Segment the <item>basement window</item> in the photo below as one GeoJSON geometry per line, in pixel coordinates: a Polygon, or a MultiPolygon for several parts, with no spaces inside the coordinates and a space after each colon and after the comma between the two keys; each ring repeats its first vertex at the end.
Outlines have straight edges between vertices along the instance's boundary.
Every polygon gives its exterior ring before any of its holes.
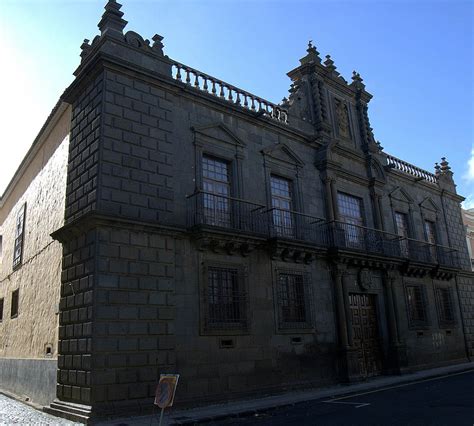
{"type": "Polygon", "coordinates": [[[11,318],[15,318],[18,316],[19,306],[19,289],[16,290],[12,292],[11,305],[11,318]]]}

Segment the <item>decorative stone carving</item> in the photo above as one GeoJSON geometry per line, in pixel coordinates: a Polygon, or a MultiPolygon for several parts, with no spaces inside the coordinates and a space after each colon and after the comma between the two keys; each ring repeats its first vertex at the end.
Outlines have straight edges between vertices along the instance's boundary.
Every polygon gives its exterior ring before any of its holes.
{"type": "Polygon", "coordinates": [[[335,100],[335,108],[337,124],[338,132],[339,135],[346,138],[351,138],[348,111],[346,104],[339,100],[335,100]]]}
{"type": "Polygon", "coordinates": [[[369,290],[373,289],[374,285],[373,284],[373,278],[370,270],[365,268],[359,271],[359,285],[362,290],[369,290]]]}

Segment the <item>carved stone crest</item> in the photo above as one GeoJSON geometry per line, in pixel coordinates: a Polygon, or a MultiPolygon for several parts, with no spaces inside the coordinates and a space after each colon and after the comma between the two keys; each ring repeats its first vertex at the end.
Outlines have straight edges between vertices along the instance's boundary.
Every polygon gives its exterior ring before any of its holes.
{"type": "Polygon", "coordinates": [[[350,138],[350,130],[348,113],[347,106],[341,100],[335,100],[335,108],[336,116],[338,131],[339,135],[346,138],[350,138]]]}
{"type": "Polygon", "coordinates": [[[371,272],[369,269],[364,268],[359,271],[359,285],[362,290],[369,290],[373,288],[373,280],[371,272]]]}

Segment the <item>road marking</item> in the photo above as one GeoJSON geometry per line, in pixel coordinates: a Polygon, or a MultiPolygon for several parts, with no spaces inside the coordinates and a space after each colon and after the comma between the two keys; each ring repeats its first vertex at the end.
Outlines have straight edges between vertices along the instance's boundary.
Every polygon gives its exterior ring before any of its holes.
{"type": "MultiPolygon", "coordinates": [[[[469,370],[461,372],[449,374],[442,376],[432,378],[424,379],[408,383],[387,387],[382,388],[370,391],[363,392],[355,394],[343,396],[344,397],[335,398],[330,401],[336,401],[344,399],[348,399],[363,395],[374,393],[381,392],[392,389],[408,386],[414,385],[420,383],[437,380],[459,375],[473,373],[473,370],[469,370]]],[[[325,402],[327,401],[322,401],[325,402]]]]}
{"type": "Polygon", "coordinates": [[[372,405],[369,403],[351,402],[345,402],[333,400],[328,400],[330,401],[322,401],[325,403],[340,404],[355,405],[355,408],[360,408],[365,406],[372,405]]]}

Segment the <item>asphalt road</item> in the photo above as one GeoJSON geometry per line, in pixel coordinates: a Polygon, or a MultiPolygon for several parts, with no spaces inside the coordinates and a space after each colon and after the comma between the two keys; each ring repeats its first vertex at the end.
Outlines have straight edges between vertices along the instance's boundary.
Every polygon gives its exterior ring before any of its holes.
{"type": "Polygon", "coordinates": [[[331,426],[340,425],[381,425],[385,426],[392,425],[417,426],[421,425],[474,426],[474,371],[428,380],[415,383],[402,385],[382,390],[368,392],[348,397],[329,400],[307,402],[288,407],[278,408],[271,411],[244,418],[232,418],[222,421],[208,423],[212,425],[256,425],[260,426],[297,425],[331,426]]]}

